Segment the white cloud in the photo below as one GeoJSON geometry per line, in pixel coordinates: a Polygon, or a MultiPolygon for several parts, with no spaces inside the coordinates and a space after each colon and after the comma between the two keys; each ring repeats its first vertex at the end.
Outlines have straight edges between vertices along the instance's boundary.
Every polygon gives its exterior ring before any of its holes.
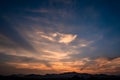
{"type": "Polygon", "coordinates": [[[82,40],[79,40],[79,47],[87,47],[95,41],[89,41],[84,39],[80,39],[82,40]]]}
{"type": "Polygon", "coordinates": [[[40,36],[51,41],[55,41],[55,39],[49,36],[45,35],[42,35],[40,36]]]}
{"type": "Polygon", "coordinates": [[[58,33],[58,34],[60,38],[58,42],[61,43],[69,44],[70,43],[74,40],[76,39],[77,35],[70,34],[66,34],[58,33]]]}
{"type": "Polygon", "coordinates": [[[58,33],[60,32],[45,34],[47,33],[42,32],[38,32],[40,33],[36,32],[41,36],[39,37],[41,37],[50,41],[61,43],[68,44],[75,40],[77,36],[77,35],[70,34],[58,33]]]}
{"type": "Polygon", "coordinates": [[[57,35],[57,33],[52,33],[51,36],[56,37],[57,35]]]}

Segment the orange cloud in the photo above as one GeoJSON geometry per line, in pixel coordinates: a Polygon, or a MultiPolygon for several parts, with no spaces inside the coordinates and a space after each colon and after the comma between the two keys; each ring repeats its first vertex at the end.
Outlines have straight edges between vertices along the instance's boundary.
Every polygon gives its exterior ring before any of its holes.
{"type": "MultiPolygon", "coordinates": [[[[18,56],[26,57],[30,57],[34,59],[37,59],[37,61],[33,63],[32,61],[29,63],[28,63],[24,61],[18,60],[9,62],[6,64],[14,66],[16,68],[22,69],[26,68],[29,69],[46,70],[51,70],[59,72],[69,72],[73,71],[87,73],[112,73],[112,72],[116,73],[119,71],[120,65],[120,58],[117,58],[110,60],[107,58],[99,58],[95,59],[85,58],[77,58],[70,55],[79,54],[83,54],[81,46],[82,47],[87,48],[85,47],[90,47],[91,45],[94,41],[90,41],[85,39],[81,39],[75,34],[68,33],[68,34],[57,32],[53,32],[49,31],[45,33],[45,32],[38,28],[39,29],[34,29],[30,31],[28,30],[26,30],[21,33],[30,44],[35,48],[36,52],[27,51],[27,50],[20,48],[15,49],[5,48],[0,48],[4,50],[0,50],[0,51],[5,52],[10,52],[5,54],[8,54],[18,56]],[[76,44],[69,44],[72,42],[74,43],[74,40],[76,44]],[[45,60],[45,62],[43,61],[41,60],[45,60]],[[66,44],[68,45],[65,45],[66,44]]],[[[26,60],[30,60],[28,59],[26,58],[26,60]]]]}
{"type": "Polygon", "coordinates": [[[61,62],[63,61],[51,61],[49,62],[49,66],[48,66],[43,63],[38,63],[40,62],[35,63],[31,63],[19,62],[20,63],[16,62],[8,62],[7,64],[11,65],[17,68],[24,69],[26,68],[29,69],[45,70],[51,70],[59,72],[59,73],[64,72],[74,72],[72,71],[83,73],[89,73],[93,74],[100,73],[108,73],[106,74],[116,73],[120,71],[118,67],[120,67],[119,64],[120,66],[120,58],[116,58],[112,60],[108,60],[107,58],[100,58],[92,60],[88,58],[82,58],[81,60],[77,61],[61,62]],[[79,69],[83,67],[85,69],[79,69]]]}
{"type": "Polygon", "coordinates": [[[44,50],[43,52],[47,53],[47,55],[40,56],[46,58],[49,60],[58,60],[65,59],[66,57],[66,59],[70,57],[68,55],[69,53],[58,52],[54,51],[44,50]]]}
{"type": "Polygon", "coordinates": [[[21,62],[21,63],[9,62],[11,63],[6,63],[8,64],[16,67],[17,68],[21,68],[25,69],[23,68],[32,69],[45,70],[50,70],[52,69],[48,67],[44,64],[38,63],[27,63],[21,62]]]}

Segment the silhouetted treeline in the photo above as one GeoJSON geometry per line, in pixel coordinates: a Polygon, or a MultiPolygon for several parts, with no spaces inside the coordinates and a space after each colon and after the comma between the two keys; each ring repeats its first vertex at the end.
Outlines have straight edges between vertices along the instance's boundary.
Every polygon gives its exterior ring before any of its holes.
{"type": "Polygon", "coordinates": [[[106,75],[102,74],[96,75],[85,74],[75,73],[64,73],[62,74],[54,74],[40,75],[31,74],[29,75],[14,75],[4,76],[0,75],[0,80],[120,80],[120,76],[110,75],[106,75]]]}

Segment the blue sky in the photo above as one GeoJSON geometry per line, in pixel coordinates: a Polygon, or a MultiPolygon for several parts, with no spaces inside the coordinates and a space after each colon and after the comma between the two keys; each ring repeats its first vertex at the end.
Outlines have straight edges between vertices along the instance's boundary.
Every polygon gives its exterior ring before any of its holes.
{"type": "Polygon", "coordinates": [[[115,74],[120,74],[120,36],[119,38],[120,32],[120,9],[119,0],[4,0],[0,2],[0,55],[1,59],[0,63],[3,65],[0,65],[0,73],[7,74],[19,73],[26,74],[34,73],[39,74],[54,73],[69,72],[74,71],[84,73],[90,73],[94,74],[98,73],[115,74]],[[14,69],[11,71],[6,69],[14,69]]]}

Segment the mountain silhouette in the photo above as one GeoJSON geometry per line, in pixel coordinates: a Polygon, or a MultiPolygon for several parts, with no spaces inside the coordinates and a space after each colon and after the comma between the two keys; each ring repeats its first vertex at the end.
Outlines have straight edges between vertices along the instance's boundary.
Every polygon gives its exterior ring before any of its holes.
{"type": "Polygon", "coordinates": [[[100,74],[96,74],[92,75],[92,74],[81,73],[71,72],[66,72],[68,73],[54,74],[49,74],[43,75],[29,74],[30,75],[17,74],[6,76],[0,75],[0,80],[120,80],[120,75],[110,75],[100,74]]]}

